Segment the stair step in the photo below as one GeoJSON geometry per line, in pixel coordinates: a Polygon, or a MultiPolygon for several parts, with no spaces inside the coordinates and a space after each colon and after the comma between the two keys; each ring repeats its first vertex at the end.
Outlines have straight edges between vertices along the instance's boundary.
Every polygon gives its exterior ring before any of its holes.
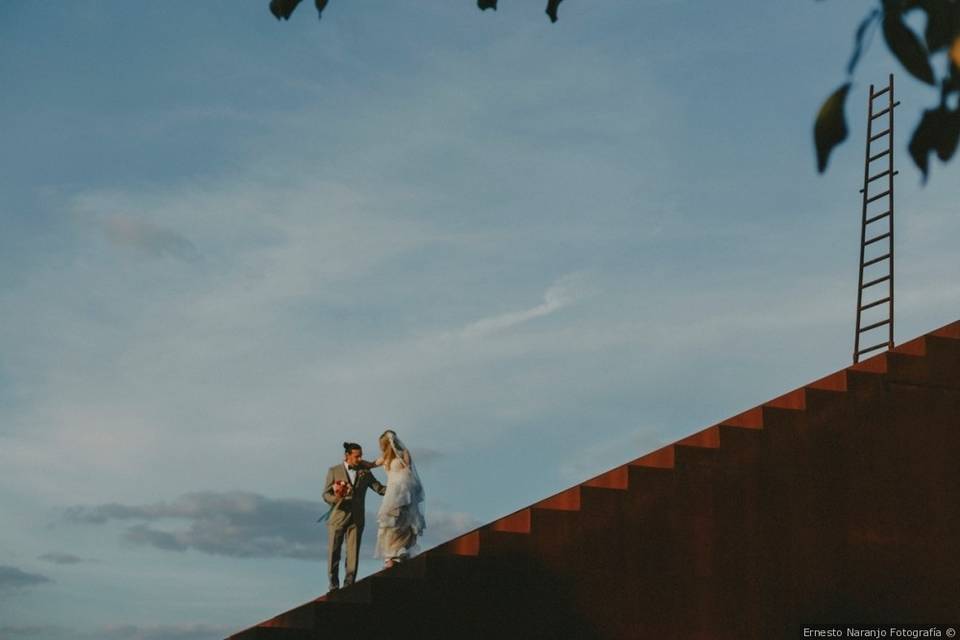
{"type": "Polygon", "coordinates": [[[845,370],[841,370],[810,383],[804,388],[811,389],[842,392],[847,390],[847,376],[845,370]]]}
{"type": "MultiPolygon", "coordinates": [[[[668,548],[673,560],[682,570],[668,573],[672,583],[670,587],[675,594],[672,610],[672,627],[684,637],[700,637],[707,632],[707,621],[717,619],[719,602],[717,596],[719,577],[717,570],[717,490],[724,472],[720,448],[692,447],[679,444],[676,448],[676,469],[671,509],[667,518],[670,529],[671,544],[668,548]]],[[[720,429],[716,428],[719,446],[720,429]]],[[[765,430],[756,430],[757,434],[765,434],[765,430]]]]}
{"type": "Polygon", "coordinates": [[[633,461],[629,465],[628,476],[632,471],[634,467],[661,469],[672,469],[674,466],[675,454],[673,446],[670,445],[656,450],[633,461]]]}
{"type": "Polygon", "coordinates": [[[850,396],[844,392],[832,391],[820,389],[809,389],[807,396],[807,408],[805,412],[805,425],[817,425],[823,423],[835,423],[840,419],[840,415],[846,415],[846,410],[850,396]]]}
{"type": "MultiPolygon", "coordinates": [[[[531,526],[531,509],[567,511],[579,511],[581,506],[581,484],[541,501],[528,508],[518,511],[494,521],[490,526],[495,531],[517,533],[529,533],[531,526]]],[[[613,470],[595,478],[592,485],[589,480],[583,486],[610,486],[622,483],[625,490],[626,486],[626,467],[613,470]]]]}
{"type": "Polygon", "coordinates": [[[531,526],[531,508],[527,508],[496,520],[490,526],[492,530],[501,532],[524,533],[529,533],[531,526]]]}
{"type": "Polygon", "coordinates": [[[763,456],[761,462],[765,465],[792,467],[806,455],[809,437],[809,418],[806,412],[770,407],[764,407],[764,421],[765,427],[761,434],[763,456]]]}
{"type": "Polygon", "coordinates": [[[448,554],[462,556],[477,556],[479,549],[479,532],[475,530],[461,535],[451,540],[436,547],[434,551],[439,554],[448,554]]]}
{"type": "Polygon", "coordinates": [[[748,429],[762,429],[763,425],[762,420],[762,407],[758,406],[730,418],[720,423],[721,426],[726,425],[748,429]]]}
{"type": "Polygon", "coordinates": [[[622,620],[625,628],[618,633],[605,636],[613,638],[679,638],[673,622],[674,618],[682,612],[682,595],[677,588],[682,570],[673,560],[673,549],[677,542],[672,515],[676,507],[675,494],[676,471],[664,468],[632,466],[630,470],[630,488],[625,498],[626,506],[623,514],[622,529],[625,547],[618,572],[633,577],[633,589],[598,589],[616,593],[621,599],[613,602],[620,610],[620,614],[611,614],[611,619],[622,620]]]}
{"type": "Polygon", "coordinates": [[[720,424],[720,439],[719,456],[723,465],[728,468],[748,469],[757,463],[761,454],[761,437],[759,429],[738,427],[720,424]]]}
{"type": "Polygon", "coordinates": [[[628,469],[627,465],[622,465],[582,483],[582,487],[589,487],[611,489],[622,489],[624,490],[628,488],[628,469]]]}
{"type": "Polygon", "coordinates": [[[516,533],[497,530],[490,527],[484,527],[480,532],[480,552],[483,556],[494,555],[507,556],[524,554],[529,551],[532,539],[528,533],[516,533]]]}
{"type": "Polygon", "coordinates": [[[874,395],[882,392],[885,379],[887,364],[886,353],[870,359],[871,365],[875,370],[862,369],[856,368],[860,365],[855,365],[846,370],[848,393],[856,397],[867,395],[874,395]],[[873,367],[874,362],[877,366],[873,367]]]}
{"type": "Polygon", "coordinates": [[[676,471],[678,476],[681,474],[688,474],[708,475],[714,471],[718,466],[720,462],[719,453],[719,448],[690,447],[682,445],[677,445],[676,450],[676,471]]]}
{"type": "Polygon", "coordinates": [[[959,389],[960,385],[960,340],[946,337],[926,336],[923,342],[926,354],[923,358],[896,352],[888,354],[888,371],[887,378],[890,382],[959,389]]]}
{"type": "Polygon", "coordinates": [[[584,500],[581,512],[581,518],[584,522],[596,519],[602,520],[610,527],[620,526],[623,517],[623,513],[629,503],[628,492],[627,490],[584,487],[584,500]]]}
{"type": "Polygon", "coordinates": [[[531,545],[538,550],[538,555],[549,556],[562,556],[580,552],[574,542],[582,526],[580,512],[534,509],[532,512],[531,545]]]}
{"type": "Polygon", "coordinates": [[[532,505],[536,508],[560,510],[575,511],[580,509],[581,500],[580,487],[581,486],[577,485],[532,505]]]}
{"type": "Polygon", "coordinates": [[[642,528],[645,528],[650,519],[660,517],[668,510],[672,502],[675,470],[652,467],[630,466],[630,489],[624,499],[627,504],[627,515],[642,528]]]}
{"type": "Polygon", "coordinates": [[[926,335],[947,338],[960,339],[960,321],[956,321],[940,328],[926,335]]]}
{"type": "Polygon", "coordinates": [[[763,404],[764,408],[772,408],[802,411],[806,406],[806,391],[804,387],[795,389],[763,404]]]}
{"type": "Polygon", "coordinates": [[[719,447],[719,428],[714,425],[678,441],[674,444],[686,447],[705,448],[714,448],[719,447]]]}
{"type": "MultiPolygon", "coordinates": [[[[800,410],[805,409],[805,388],[799,388],[777,397],[763,404],[736,415],[721,422],[716,426],[736,427],[747,429],[763,429],[763,407],[773,407],[800,410]]],[[[807,385],[815,387],[844,388],[846,378],[833,374],[807,385]]]]}

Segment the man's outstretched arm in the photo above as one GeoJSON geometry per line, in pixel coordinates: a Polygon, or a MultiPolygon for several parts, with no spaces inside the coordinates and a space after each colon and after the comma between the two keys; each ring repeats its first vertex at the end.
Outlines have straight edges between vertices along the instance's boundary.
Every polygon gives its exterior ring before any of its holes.
{"type": "Polygon", "coordinates": [[[371,480],[370,487],[381,496],[385,493],[386,489],[385,485],[381,484],[371,472],[371,480]]]}

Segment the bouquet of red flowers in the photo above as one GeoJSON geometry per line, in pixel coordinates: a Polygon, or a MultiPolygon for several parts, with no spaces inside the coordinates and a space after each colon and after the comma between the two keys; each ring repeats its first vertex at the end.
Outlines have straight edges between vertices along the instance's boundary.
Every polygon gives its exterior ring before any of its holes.
{"type": "Polygon", "coordinates": [[[349,483],[343,480],[338,480],[333,483],[332,488],[334,495],[338,498],[337,502],[332,505],[328,511],[317,520],[317,522],[328,520],[333,511],[340,505],[344,498],[350,494],[352,490],[352,488],[349,483]]]}
{"type": "Polygon", "coordinates": [[[335,496],[341,499],[348,495],[351,490],[349,483],[343,480],[337,480],[333,485],[333,489],[335,496]]]}

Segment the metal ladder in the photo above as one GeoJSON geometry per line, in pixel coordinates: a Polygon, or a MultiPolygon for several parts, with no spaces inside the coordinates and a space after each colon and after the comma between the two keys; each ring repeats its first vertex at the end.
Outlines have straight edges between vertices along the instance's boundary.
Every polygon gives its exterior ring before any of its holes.
{"type": "Polygon", "coordinates": [[[862,192],[862,215],[856,324],[853,362],[858,363],[862,355],[884,348],[894,348],[894,177],[898,172],[894,170],[894,108],[901,103],[894,101],[894,76],[890,73],[888,86],[877,91],[871,83],[868,104],[864,182],[862,192]],[[886,340],[861,349],[862,338],[869,336],[880,336],[883,328],[887,329],[886,340]],[[875,100],[887,96],[886,103],[880,101],[878,111],[874,111],[875,100]]]}

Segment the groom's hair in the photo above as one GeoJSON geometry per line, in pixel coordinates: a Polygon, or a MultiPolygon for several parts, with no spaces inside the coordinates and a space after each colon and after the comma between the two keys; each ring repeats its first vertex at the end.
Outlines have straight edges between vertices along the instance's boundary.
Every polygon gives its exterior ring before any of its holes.
{"type": "Polygon", "coordinates": [[[343,442],[344,451],[345,455],[349,453],[354,450],[360,450],[363,448],[359,444],[352,442],[343,442]]]}

